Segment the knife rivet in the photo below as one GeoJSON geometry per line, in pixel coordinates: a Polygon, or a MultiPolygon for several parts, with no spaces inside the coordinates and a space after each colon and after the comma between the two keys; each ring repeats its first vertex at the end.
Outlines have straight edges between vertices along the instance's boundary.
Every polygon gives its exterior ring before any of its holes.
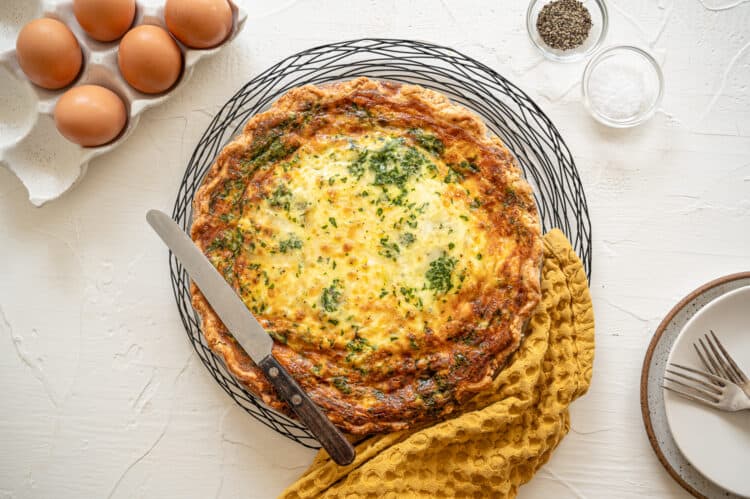
{"type": "Polygon", "coordinates": [[[291,399],[292,404],[296,406],[301,404],[302,402],[302,397],[299,395],[293,395],[291,399]]]}
{"type": "Polygon", "coordinates": [[[279,372],[278,368],[274,367],[271,367],[269,370],[269,374],[272,378],[276,378],[279,374],[279,372]]]}

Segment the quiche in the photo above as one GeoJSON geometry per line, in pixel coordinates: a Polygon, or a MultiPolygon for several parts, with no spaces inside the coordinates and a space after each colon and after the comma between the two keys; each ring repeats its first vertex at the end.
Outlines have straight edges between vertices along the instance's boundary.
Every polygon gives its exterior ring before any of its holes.
{"type": "MultiPolygon", "coordinates": [[[[336,426],[354,434],[395,431],[448,415],[469,397],[487,386],[519,344],[523,329],[540,298],[541,231],[532,191],[507,148],[473,113],[436,92],[414,85],[358,78],[350,81],[291,89],[266,111],[252,117],[239,135],[224,148],[208,172],[195,197],[192,238],[231,285],[274,340],[274,354],[336,426]]],[[[229,370],[269,407],[290,413],[261,371],[235,341],[195,285],[191,287],[192,302],[202,319],[202,330],[210,347],[223,358],[229,370]]]]}

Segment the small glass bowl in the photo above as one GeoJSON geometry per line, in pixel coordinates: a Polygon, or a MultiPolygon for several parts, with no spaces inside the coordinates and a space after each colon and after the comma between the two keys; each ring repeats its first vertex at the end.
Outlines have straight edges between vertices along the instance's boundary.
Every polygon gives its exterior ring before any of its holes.
{"type": "Polygon", "coordinates": [[[596,120],[608,126],[619,128],[624,128],[639,125],[653,116],[661,101],[664,89],[663,74],[659,65],[652,55],[638,47],[628,46],[614,46],[603,50],[590,60],[584,71],[582,82],[582,93],[585,106],[596,120]],[[603,94],[602,86],[607,84],[605,72],[608,66],[613,78],[622,83],[628,83],[633,87],[635,92],[641,91],[643,97],[640,102],[629,102],[629,98],[635,93],[617,95],[615,88],[610,89],[612,94],[603,94]],[[604,106],[609,105],[609,110],[604,106]]]}
{"type": "Polygon", "coordinates": [[[567,50],[554,49],[544,42],[536,27],[537,19],[542,7],[554,0],[532,0],[529,5],[526,18],[527,30],[532,43],[549,59],[559,62],[574,62],[586,58],[600,47],[608,31],[608,12],[604,0],[582,0],[582,4],[590,13],[592,24],[588,37],[580,46],[567,50]]]}

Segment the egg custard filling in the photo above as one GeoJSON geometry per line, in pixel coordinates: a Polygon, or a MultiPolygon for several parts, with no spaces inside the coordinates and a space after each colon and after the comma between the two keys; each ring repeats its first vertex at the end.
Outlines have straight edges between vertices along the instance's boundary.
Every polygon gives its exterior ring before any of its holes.
{"type": "MultiPolygon", "coordinates": [[[[353,433],[394,430],[448,414],[473,393],[485,387],[519,343],[522,326],[539,299],[539,268],[541,253],[538,221],[530,190],[499,139],[489,139],[479,119],[438,94],[413,86],[388,85],[364,79],[323,87],[303,87],[286,95],[269,111],[253,118],[242,135],[222,152],[196,197],[192,236],[275,341],[274,354],[335,423],[353,433]]],[[[286,409],[256,366],[239,347],[197,289],[193,287],[194,305],[201,315],[208,344],[221,355],[231,371],[270,406],[286,409]]]]}

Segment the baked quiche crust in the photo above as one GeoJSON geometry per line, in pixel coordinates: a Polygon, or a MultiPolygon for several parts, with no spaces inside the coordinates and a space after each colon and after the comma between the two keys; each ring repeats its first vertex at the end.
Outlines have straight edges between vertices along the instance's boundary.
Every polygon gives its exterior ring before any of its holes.
{"type": "MultiPolygon", "coordinates": [[[[418,86],[359,78],[349,81],[291,89],[266,111],[251,118],[241,134],[223,149],[195,195],[192,238],[236,290],[274,340],[274,354],[337,426],[354,435],[399,430],[448,415],[475,393],[485,388],[519,345],[523,328],[540,299],[541,231],[532,192],[508,150],[473,113],[436,92],[418,86]]],[[[202,330],[210,347],[222,357],[229,370],[270,407],[290,413],[263,374],[237,344],[195,285],[191,286],[192,302],[202,319],[202,330]]]]}

